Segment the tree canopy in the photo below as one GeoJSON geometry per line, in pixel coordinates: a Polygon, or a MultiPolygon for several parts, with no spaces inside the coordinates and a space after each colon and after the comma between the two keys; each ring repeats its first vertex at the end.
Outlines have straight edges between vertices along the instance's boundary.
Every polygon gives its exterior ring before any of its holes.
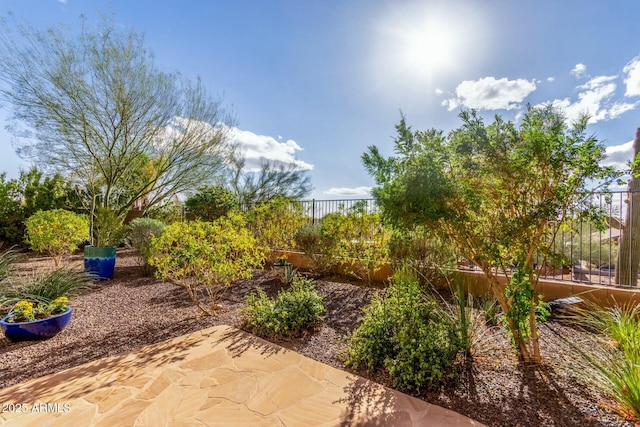
{"type": "Polygon", "coordinates": [[[377,185],[373,192],[386,221],[401,227],[424,225],[455,244],[463,255],[482,269],[493,291],[507,316],[508,325],[517,353],[524,360],[540,360],[535,315],[537,304],[537,274],[534,269],[535,253],[549,255],[557,230],[565,221],[587,215],[594,216],[589,196],[598,182],[607,182],[619,174],[612,168],[599,165],[605,156],[605,147],[595,137],[586,135],[587,116],[570,125],[561,113],[550,107],[530,107],[519,126],[498,116],[488,126],[474,110],[460,112],[461,126],[447,134],[438,130],[414,131],[407,125],[404,116],[396,127],[395,155],[385,159],[374,145],[362,157],[365,168],[374,178],[377,185]],[[497,279],[502,273],[507,279],[506,286],[497,279]],[[508,276],[507,270],[515,267],[514,273],[508,276]]]}
{"type": "Polygon", "coordinates": [[[244,158],[236,156],[230,164],[229,170],[230,178],[229,187],[236,196],[242,206],[249,207],[273,200],[279,196],[293,200],[299,200],[308,195],[312,187],[307,171],[297,169],[294,164],[286,164],[263,160],[259,171],[246,171],[244,158]]]}
{"type": "Polygon", "coordinates": [[[143,201],[143,208],[152,207],[176,193],[195,189],[212,181],[224,169],[224,159],[228,152],[227,131],[234,122],[221,99],[210,94],[200,80],[192,82],[175,72],[164,72],[155,64],[153,56],[144,45],[144,37],[133,30],[121,30],[106,18],[96,28],[90,29],[83,18],[81,33],[75,34],[61,27],[38,31],[10,17],[0,17],[0,99],[11,106],[11,131],[22,139],[17,151],[22,157],[35,160],[42,166],[63,174],[86,189],[90,199],[122,216],[136,201],[143,201]]]}

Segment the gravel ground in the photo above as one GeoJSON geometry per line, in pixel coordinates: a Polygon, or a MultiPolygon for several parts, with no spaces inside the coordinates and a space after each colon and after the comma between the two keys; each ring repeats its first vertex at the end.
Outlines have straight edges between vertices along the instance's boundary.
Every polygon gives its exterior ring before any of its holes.
{"type": "MultiPolygon", "coordinates": [[[[239,310],[243,307],[245,297],[251,290],[261,287],[270,295],[277,293],[281,283],[267,272],[257,271],[252,279],[238,282],[225,293],[222,302],[224,308],[215,318],[200,316],[181,287],[144,276],[132,251],[119,249],[115,279],[97,284],[95,289],[70,301],[75,314],[67,329],[52,339],[38,342],[13,343],[4,338],[0,339],[0,388],[52,373],[99,358],[133,350],[151,344],[219,324],[240,325],[239,310]]],[[[430,402],[456,411],[491,426],[634,426],[614,412],[614,402],[600,394],[574,374],[576,363],[560,336],[572,342],[581,342],[592,347],[597,344],[594,337],[555,320],[541,325],[541,349],[545,363],[533,366],[518,364],[511,352],[506,334],[501,330],[486,329],[475,350],[473,360],[463,367],[460,380],[436,393],[413,394],[430,402]],[[571,363],[574,369],[566,368],[571,363]]],[[[327,279],[317,281],[318,290],[324,296],[327,312],[322,325],[316,332],[298,340],[277,342],[307,356],[339,368],[345,367],[336,354],[345,346],[343,338],[357,326],[363,308],[378,289],[327,279]]],[[[51,267],[51,260],[29,254],[19,264],[19,271],[24,274],[51,267]]],[[[364,372],[357,372],[378,382],[391,386],[390,378],[383,371],[369,375],[364,372]]],[[[79,268],[82,262],[81,256],[75,255],[67,262],[79,268]]]]}

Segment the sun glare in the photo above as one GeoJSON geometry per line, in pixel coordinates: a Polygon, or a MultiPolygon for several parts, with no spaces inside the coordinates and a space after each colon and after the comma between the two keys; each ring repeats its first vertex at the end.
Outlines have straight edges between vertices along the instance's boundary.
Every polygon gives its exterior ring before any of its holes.
{"type": "Polygon", "coordinates": [[[480,28],[482,19],[480,11],[475,10],[466,3],[455,6],[450,2],[429,1],[431,2],[394,3],[380,16],[377,27],[378,38],[375,44],[374,59],[374,74],[385,80],[392,79],[409,84],[437,84],[437,80],[464,69],[468,59],[478,53],[480,46],[475,42],[483,34],[480,28]]]}
{"type": "Polygon", "coordinates": [[[418,73],[423,73],[432,74],[439,70],[445,70],[454,66],[456,56],[460,54],[458,35],[443,23],[435,21],[427,22],[420,28],[407,31],[400,41],[399,51],[401,56],[401,64],[405,67],[411,69],[418,73]]]}

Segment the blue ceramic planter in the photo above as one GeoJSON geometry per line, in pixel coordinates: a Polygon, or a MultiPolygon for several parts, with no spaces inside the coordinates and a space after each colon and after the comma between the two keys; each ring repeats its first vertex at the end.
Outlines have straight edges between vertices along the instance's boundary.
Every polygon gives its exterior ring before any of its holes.
{"type": "Polygon", "coordinates": [[[84,251],[84,269],[89,273],[96,276],[100,280],[105,280],[113,278],[116,259],[116,247],[103,247],[85,246],[84,251]]]}
{"type": "Polygon", "coordinates": [[[70,321],[73,309],[70,306],[67,311],[45,319],[41,319],[28,322],[8,322],[12,315],[7,316],[0,320],[0,326],[6,337],[12,341],[18,341],[39,340],[53,337],[65,328],[70,321]]]}

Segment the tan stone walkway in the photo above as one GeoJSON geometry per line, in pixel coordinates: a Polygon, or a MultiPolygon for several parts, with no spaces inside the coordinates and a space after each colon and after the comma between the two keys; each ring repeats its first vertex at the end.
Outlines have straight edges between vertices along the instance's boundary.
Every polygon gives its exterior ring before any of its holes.
{"type": "Polygon", "coordinates": [[[176,426],[400,426],[409,425],[448,426],[482,426],[468,418],[318,362],[228,326],[218,326],[143,348],[131,353],[102,359],[57,373],[0,390],[0,402],[3,406],[0,416],[0,426],[176,426]]]}

